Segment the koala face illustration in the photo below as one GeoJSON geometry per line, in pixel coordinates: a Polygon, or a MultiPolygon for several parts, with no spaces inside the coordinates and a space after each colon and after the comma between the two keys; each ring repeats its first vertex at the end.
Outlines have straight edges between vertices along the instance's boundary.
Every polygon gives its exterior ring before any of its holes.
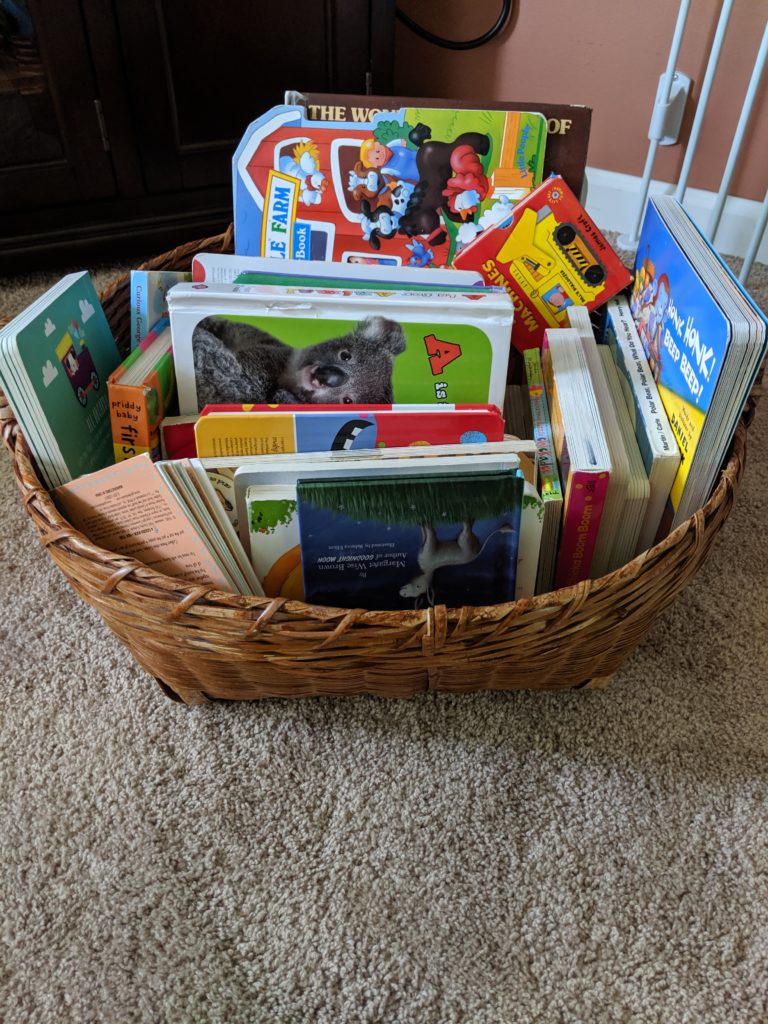
{"type": "Polygon", "coordinates": [[[402,326],[381,316],[372,316],[357,324],[348,334],[299,349],[290,346],[258,327],[217,316],[204,318],[195,328],[192,341],[194,355],[198,409],[209,403],[271,403],[388,404],[393,401],[392,374],[394,357],[405,350],[406,342],[402,326]]]}
{"type": "Polygon", "coordinates": [[[405,349],[405,336],[399,324],[380,316],[375,316],[362,321],[353,331],[342,337],[329,340],[296,352],[281,383],[304,402],[341,404],[392,403],[392,366],[394,357],[405,349]]]}

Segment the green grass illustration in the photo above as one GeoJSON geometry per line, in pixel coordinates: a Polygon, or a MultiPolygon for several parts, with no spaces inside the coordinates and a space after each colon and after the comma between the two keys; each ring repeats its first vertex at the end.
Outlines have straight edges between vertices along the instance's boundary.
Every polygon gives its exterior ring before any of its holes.
{"type": "Polygon", "coordinates": [[[458,523],[466,519],[476,520],[495,517],[511,511],[520,502],[523,480],[511,471],[507,473],[480,473],[467,476],[402,477],[352,478],[321,481],[299,481],[298,490],[300,497],[315,506],[356,520],[391,524],[458,523]]]}

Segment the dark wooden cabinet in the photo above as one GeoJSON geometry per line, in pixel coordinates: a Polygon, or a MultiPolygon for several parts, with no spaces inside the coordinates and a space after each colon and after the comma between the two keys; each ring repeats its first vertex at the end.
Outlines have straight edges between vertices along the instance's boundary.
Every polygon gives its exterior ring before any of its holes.
{"type": "Polygon", "coordinates": [[[223,230],[231,218],[231,156],[247,124],[264,109],[282,101],[285,90],[387,93],[391,88],[395,0],[294,0],[288,5],[261,2],[185,0],[0,0],[0,225],[0,270],[8,272],[58,264],[147,255],[186,240],[223,230]]]}
{"type": "Polygon", "coordinates": [[[39,205],[54,206],[115,195],[115,181],[111,161],[104,147],[96,101],[98,91],[92,68],[82,14],[77,0],[58,0],[55,26],[43,19],[33,20],[20,4],[0,5],[0,32],[4,28],[0,54],[0,212],[23,211],[39,205]]]}

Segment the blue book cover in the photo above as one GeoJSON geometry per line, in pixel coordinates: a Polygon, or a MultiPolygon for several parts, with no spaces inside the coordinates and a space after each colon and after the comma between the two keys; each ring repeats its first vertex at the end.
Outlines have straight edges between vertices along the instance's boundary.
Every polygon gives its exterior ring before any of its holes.
{"type": "Polygon", "coordinates": [[[674,436],[681,451],[681,461],[670,495],[672,509],[677,512],[723,368],[732,334],[731,323],[650,199],[648,203],[636,257],[630,308],[674,436]]]}
{"type": "Polygon", "coordinates": [[[191,272],[173,271],[153,271],[131,270],[130,275],[130,314],[131,350],[136,349],[151,330],[155,328],[158,321],[168,316],[167,291],[176,284],[192,280],[191,272]]]}
{"type": "Polygon", "coordinates": [[[519,471],[437,475],[426,477],[404,475],[297,482],[300,543],[306,598],[310,603],[381,610],[413,609],[440,604],[452,607],[501,603],[514,600],[516,572],[524,478],[519,471]]]}

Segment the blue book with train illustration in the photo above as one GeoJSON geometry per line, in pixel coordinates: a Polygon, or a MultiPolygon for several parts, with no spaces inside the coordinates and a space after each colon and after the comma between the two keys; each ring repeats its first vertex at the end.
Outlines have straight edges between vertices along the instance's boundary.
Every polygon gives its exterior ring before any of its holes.
{"type": "Polygon", "coordinates": [[[300,546],[306,601],[319,604],[385,610],[414,609],[441,604],[449,607],[495,604],[514,600],[524,478],[520,470],[423,476],[401,475],[299,481],[297,487],[300,546]]]}

